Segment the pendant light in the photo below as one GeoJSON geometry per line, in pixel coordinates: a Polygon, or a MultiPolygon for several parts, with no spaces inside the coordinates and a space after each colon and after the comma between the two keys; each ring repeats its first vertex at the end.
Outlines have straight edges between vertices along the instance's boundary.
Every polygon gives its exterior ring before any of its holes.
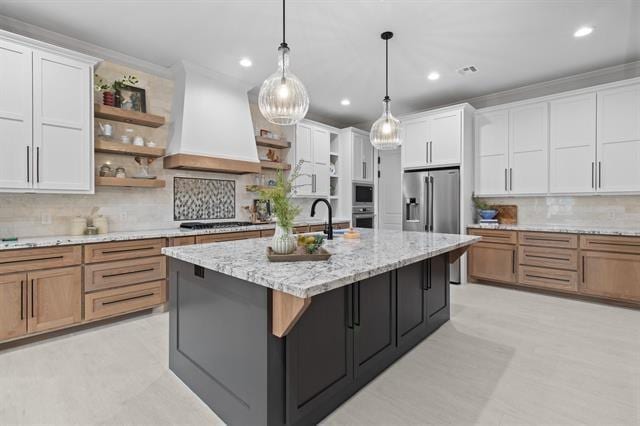
{"type": "Polygon", "coordinates": [[[278,49],[278,70],[264,81],[260,89],[258,101],[260,110],[263,116],[270,122],[279,125],[294,125],[304,118],[309,108],[309,98],[306,89],[300,80],[293,74],[289,70],[289,48],[285,40],[285,0],[283,0],[282,5],[283,27],[283,33],[282,42],[278,49]]]}
{"type": "Polygon", "coordinates": [[[400,132],[401,126],[400,121],[391,114],[390,105],[391,100],[388,94],[388,70],[389,66],[388,51],[388,42],[393,36],[392,32],[387,31],[381,34],[381,38],[385,40],[386,58],[386,92],[383,101],[383,112],[381,117],[373,123],[370,133],[370,142],[376,149],[383,150],[392,150],[401,146],[401,142],[400,132]]]}

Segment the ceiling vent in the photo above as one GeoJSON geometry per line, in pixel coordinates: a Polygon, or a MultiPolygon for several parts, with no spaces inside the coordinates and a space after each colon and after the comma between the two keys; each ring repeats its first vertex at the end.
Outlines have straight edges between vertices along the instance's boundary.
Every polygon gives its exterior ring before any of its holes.
{"type": "Polygon", "coordinates": [[[476,66],[470,65],[471,66],[467,66],[457,69],[457,72],[461,75],[469,75],[477,72],[478,70],[476,66]]]}

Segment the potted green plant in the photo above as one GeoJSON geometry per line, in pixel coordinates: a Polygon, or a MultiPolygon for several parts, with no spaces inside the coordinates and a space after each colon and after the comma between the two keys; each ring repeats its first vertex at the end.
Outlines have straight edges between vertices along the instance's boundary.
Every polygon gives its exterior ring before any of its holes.
{"type": "Polygon", "coordinates": [[[123,89],[127,86],[135,86],[139,81],[137,77],[132,75],[123,75],[122,79],[113,81],[112,87],[115,93],[115,107],[121,107],[122,100],[121,91],[123,89]]]}
{"type": "Polygon", "coordinates": [[[302,165],[302,161],[297,164],[288,177],[285,174],[282,170],[278,170],[276,174],[276,185],[266,188],[262,187],[258,189],[261,199],[270,201],[271,205],[271,209],[276,219],[276,226],[275,233],[272,240],[272,251],[278,254],[289,254],[296,250],[297,243],[293,233],[293,224],[296,217],[300,213],[300,208],[293,203],[292,197],[295,193],[295,180],[301,175],[300,171],[302,165]]]}
{"type": "Polygon", "coordinates": [[[473,198],[473,202],[475,206],[478,211],[478,213],[482,219],[493,219],[497,214],[497,210],[493,209],[490,205],[478,197],[477,198],[474,194],[473,198]]]}

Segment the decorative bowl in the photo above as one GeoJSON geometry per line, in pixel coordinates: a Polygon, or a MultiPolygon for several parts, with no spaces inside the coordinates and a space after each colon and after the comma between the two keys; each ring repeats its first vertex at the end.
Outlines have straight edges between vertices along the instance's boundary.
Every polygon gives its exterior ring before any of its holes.
{"type": "Polygon", "coordinates": [[[479,213],[482,219],[493,219],[497,214],[497,210],[496,210],[490,209],[492,210],[480,210],[479,213]]]}

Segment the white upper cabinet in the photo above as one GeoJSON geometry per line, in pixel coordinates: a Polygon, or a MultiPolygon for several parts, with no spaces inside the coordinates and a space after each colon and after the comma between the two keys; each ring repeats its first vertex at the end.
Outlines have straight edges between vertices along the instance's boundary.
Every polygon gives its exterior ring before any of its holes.
{"type": "Polygon", "coordinates": [[[91,68],[80,62],[55,55],[36,51],[33,56],[34,72],[34,98],[33,119],[35,159],[35,172],[34,188],[52,190],[92,191],[93,162],[91,136],[92,138],[91,95],[91,68]]]}
{"type": "Polygon", "coordinates": [[[32,186],[31,172],[32,126],[32,50],[18,44],[0,40],[0,138],[2,149],[0,156],[0,190],[11,189],[26,189],[32,186]]]}
{"type": "Polygon", "coordinates": [[[353,133],[352,172],[352,180],[357,181],[373,182],[374,156],[374,150],[369,140],[366,136],[357,133],[353,133]]]}
{"type": "Polygon", "coordinates": [[[640,84],[613,89],[598,91],[597,138],[597,158],[598,192],[640,192],[640,84]]]}
{"type": "Polygon", "coordinates": [[[402,151],[402,162],[403,168],[418,168],[459,165],[461,161],[462,127],[462,115],[461,110],[453,110],[425,116],[403,123],[404,133],[402,151]]]}
{"type": "Polygon", "coordinates": [[[302,160],[303,164],[301,170],[302,175],[296,181],[298,196],[311,196],[328,197],[330,190],[329,175],[330,135],[328,130],[306,123],[301,123],[296,126],[295,157],[296,163],[302,160]]]}
{"type": "Polygon", "coordinates": [[[509,144],[508,119],[508,110],[501,110],[477,114],[475,118],[476,134],[476,179],[475,190],[478,195],[499,195],[508,193],[509,144]]]}
{"type": "Polygon", "coordinates": [[[403,123],[403,131],[404,135],[402,145],[402,162],[403,168],[411,168],[426,167],[428,163],[428,145],[429,123],[425,117],[413,120],[403,123]]]}
{"type": "Polygon", "coordinates": [[[589,94],[570,96],[549,102],[550,132],[550,173],[550,193],[587,193],[595,191],[596,179],[595,173],[596,163],[596,93],[587,93],[589,94]]]}
{"type": "Polygon", "coordinates": [[[462,115],[460,110],[437,114],[429,117],[429,143],[429,166],[438,166],[455,165],[460,164],[461,160],[462,115]]]}
{"type": "Polygon", "coordinates": [[[76,193],[93,193],[94,168],[93,159],[93,120],[92,97],[93,67],[98,60],[93,58],[0,31],[0,135],[3,151],[0,157],[0,191],[11,192],[76,193]]]}
{"type": "Polygon", "coordinates": [[[509,114],[509,180],[508,184],[510,193],[515,194],[544,194],[548,192],[548,116],[547,103],[543,102],[510,109],[509,114]]]}

